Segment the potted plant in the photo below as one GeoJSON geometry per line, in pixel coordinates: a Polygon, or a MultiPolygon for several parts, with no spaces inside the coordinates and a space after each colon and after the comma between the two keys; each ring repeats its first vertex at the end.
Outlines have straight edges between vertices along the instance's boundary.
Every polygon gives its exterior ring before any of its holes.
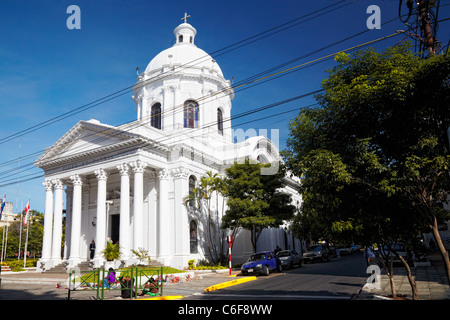
{"type": "Polygon", "coordinates": [[[143,248],[139,247],[138,250],[135,250],[131,249],[132,253],[136,256],[138,260],[140,265],[149,265],[151,260],[151,259],[148,253],[148,250],[147,250],[143,248]]]}
{"type": "Polygon", "coordinates": [[[120,250],[119,244],[114,244],[111,242],[109,240],[106,244],[105,248],[102,252],[102,253],[106,260],[105,265],[105,269],[109,269],[109,267],[114,267],[114,261],[120,258],[121,255],[120,250]]]}

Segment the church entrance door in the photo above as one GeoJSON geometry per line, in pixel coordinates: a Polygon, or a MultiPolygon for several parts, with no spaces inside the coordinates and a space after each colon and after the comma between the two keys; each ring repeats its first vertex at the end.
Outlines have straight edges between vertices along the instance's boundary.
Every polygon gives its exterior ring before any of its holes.
{"type": "Polygon", "coordinates": [[[118,214],[114,215],[111,215],[111,239],[113,243],[117,243],[119,240],[120,222],[120,215],[118,214]]]}

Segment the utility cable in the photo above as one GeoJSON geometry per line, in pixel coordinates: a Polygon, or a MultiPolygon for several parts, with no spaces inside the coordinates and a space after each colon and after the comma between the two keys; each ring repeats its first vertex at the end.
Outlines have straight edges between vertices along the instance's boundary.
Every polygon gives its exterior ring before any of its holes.
{"type": "MultiPolygon", "coordinates": [[[[253,83],[264,79],[268,80],[267,79],[273,76],[279,76],[283,73],[290,71],[290,72],[294,71],[299,68],[308,64],[320,62],[322,60],[331,58],[337,54],[341,52],[351,51],[366,45],[379,41],[384,40],[399,33],[396,33],[391,35],[387,36],[374,40],[356,46],[343,50],[339,51],[330,55],[325,56],[294,67],[263,77],[246,83],[242,83],[239,87],[241,87],[246,84],[253,83]]],[[[137,120],[139,121],[134,121],[128,125],[136,124],[141,125],[146,124],[146,122],[141,120],[137,120]]],[[[120,125],[119,127],[113,127],[110,129],[108,129],[105,131],[118,129],[123,130],[120,125]]],[[[42,153],[40,152],[34,152],[33,154],[42,153]]],[[[101,134],[105,134],[105,132],[101,132],[101,134]]],[[[10,160],[9,163],[13,163],[10,160]]],[[[350,39],[347,38],[343,40],[350,39]]],[[[362,33],[357,33],[360,34],[362,33]]]]}
{"type": "MultiPolygon", "coordinates": [[[[147,80],[155,81],[159,81],[163,78],[159,77],[148,79],[137,87],[136,84],[132,85],[100,98],[64,113],[52,118],[5,137],[0,140],[0,144],[10,141],[21,136],[25,135],[74,115],[92,108],[128,93],[130,92],[130,89],[142,87],[152,83],[147,80]]],[[[297,22],[294,26],[303,22],[298,22],[297,21],[304,18],[338,4],[338,3],[334,3],[313,12],[292,20],[243,40],[216,51],[213,54],[219,55],[218,52],[228,49],[225,53],[232,51],[243,46],[243,44],[235,48],[231,49],[230,48],[236,45],[250,40],[254,38],[275,30],[281,27],[286,27],[278,32],[287,29],[286,25],[290,24],[293,22],[297,22]]],[[[358,0],[351,1],[353,2],[348,2],[341,6],[332,10],[325,12],[327,13],[338,9],[353,3],[358,0]]],[[[196,60],[184,64],[182,67],[192,67],[191,63],[196,60]]],[[[205,55],[208,59],[211,55],[205,55]]],[[[340,3],[347,1],[343,0],[340,3]]],[[[261,38],[257,40],[263,39],[261,38]]],[[[255,42],[253,41],[249,43],[255,42]]]]}

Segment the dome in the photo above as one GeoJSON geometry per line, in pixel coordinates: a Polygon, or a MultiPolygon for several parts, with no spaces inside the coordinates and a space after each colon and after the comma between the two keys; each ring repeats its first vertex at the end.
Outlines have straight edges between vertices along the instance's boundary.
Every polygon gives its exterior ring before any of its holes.
{"type": "Polygon", "coordinates": [[[196,32],[195,28],[187,23],[181,23],[174,31],[176,42],[172,47],[161,52],[152,59],[144,72],[151,77],[153,73],[159,73],[164,71],[164,67],[179,67],[196,69],[201,70],[205,69],[215,71],[219,76],[223,78],[223,74],[219,66],[212,57],[203,50],[197,47],[194,43],[196,32]]]}

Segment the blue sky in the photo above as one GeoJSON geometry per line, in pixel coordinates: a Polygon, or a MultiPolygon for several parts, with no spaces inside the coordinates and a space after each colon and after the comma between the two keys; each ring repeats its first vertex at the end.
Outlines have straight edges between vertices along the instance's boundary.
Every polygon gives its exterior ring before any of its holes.
{"type": "MultiPolygon", "coordinates": [[[[343,1],[333,0],[311,1],[292,0],[166,1],[136,0],[20,0],[1,0],[0,5],[0,108],[1,112],[0,143],[2,154],[0,162],[0,196],[7,194],[7,201],[15,202],[15,211],[23,208],[30,196],[32,209],[43,212],[45,193],[41,178],[25,181],[31,177],[36,177],[44,173],[31,164],[39,157],[38,153],[51,145],[78,121],[94,118],[111,125],[119,125],[136,119],[135,103],[131,99],[131,92],[25,135],[11,139],[7,137],[134,84],[136,80],[136,67],[143,71],[154,56],[172,45],[174,40],[173,29],[179,24],[185,12],[192,16],[187,21],[197,29],[196,45],[207,52],[211,53],[242,40],[335,3],[333,11],[294,26],[222,55],[215,57],[226,78],[238,82],[275,66],[366,30],[367,6],[378,5],[381,11],[381,24],[398,16],[398,0],[375,0],[343,1]],[[69,30],[65,24],[70,15],[65,11],[73,3],[81,8],[81,29],[69,30]]],[[[320,89],[321,82],[326,76],[326,70],[334,65],[331,59],[287,75],[237,92],[233,101],[232,115],[320,89]]],[[[289,132],[288,125],[297,112],[279,113],[313,103],[313,97],[307,97],[275,108],[233,121],[234,128],[279,129],[279,148],[283,149],[289,132]],[[239,125],[266,116],[267,119],[239,125]]],[[[372,40],[389,35],[405,26],[397,19],[392,22],[324,50],[287,66],[291,67],[372,40]]],[[[438,38],[447,45],[449,37],[449,20],[440,24],[438,38]]],[[[403,37],[397,36],[372,45],[380,50],[399,42],[403,37]]],[[[438,18],[449,18],[449,1],[443,0],[438,18]]]]}

